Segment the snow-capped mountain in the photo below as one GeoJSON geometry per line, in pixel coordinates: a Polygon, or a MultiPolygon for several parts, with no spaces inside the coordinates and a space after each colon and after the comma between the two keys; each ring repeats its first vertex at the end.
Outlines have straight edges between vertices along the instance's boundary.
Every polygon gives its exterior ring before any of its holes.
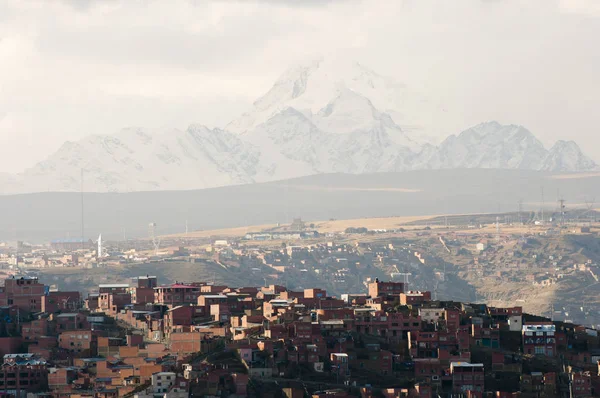
{"type": "Polygon", "coordinates": [[[441,142],[427,137],[443,134],[444,108],[419,97],[404,86],[379,75],[356,63],[343,67],[333,63],[319,60],[287,71],[264,96],[255,101],[250,110],[222,130],[193,125],[185,130],[152,130],[140,128],[125,129],[114,135],[91,136],[76,142],[67,142],[56,152],[24,173],[14,176],[0,174],[0,193],[48,191],[79,191],[83,176],[84,190],[107,192],[194,189],[277,180],[322,173],[365,173],[427,169],[470,168],[495,168],[569,172],[597,170],[598,166],[572,141],[559,141],[549,150],[529,131],[521,126],[487,122],[470,128],[457,135],[451,135],[441,142]]]}
{"type": "Polygon", "coordinates": [[[540,169],[548,171],[562,171],[567,172],[575,170],[577,171],[594,170],[598,168],[598,167],[589,157],[585,156],[577,144],[573,141],[561,141],[556,142],[549,151],[540,169]]]}
{"type": "Polygon", "coordinates": [[[77,142],[66,142],[59,150],[44,161],[20,175],[18,182],[9,187],[11,191],[28,192],[34,187],[39,191],[78,191],[81,187],[81,170],[84,170],[84,189],[96,191],[127,191],[184,189],[245,183],[254,181],[248,176],[255,173],[258,166],[259,152],[254,146],[239,139],[237,135],[217,129],[211,130],[203,126],[192,125],[187,130],[151,131],[138,128],[125,129],[113,136],[92,136],[77,142]]]}
{"type": "Polygon", "coordinates": [[[442,142],[436,150],[420,158],[421,167],[434,169],[443,168],[487,168],[539,170],[548,153],[541,142],[530,132],[522,126],[508,125],[504,126],[496,122],[489,122],[480,124],[462,132],[458,136],[452,135],[442,142]]]}
{"type": "Polygon", "coordinates": [[[249,132],[282,110],[291,107],[310,117],[319,113],[328,112],[328,105],[337,98],[338,116],[344,114],[350,118],[338,118],[334,117],[327,121],[328,132],[348,132],[348,127],[352,121],[359,121],[359,125],[369,122],[370,109],[366,107],[355,108],[361,97],[379,112],[388,114],[394,121],[414,142],[423,143],[445,137],[452,130],[445,107],[430,100],[391,79],[380,75],[357,62],[351,63],[341,62],[336,59],[327,59],[319,58],[308,63],[291,68],[282,75],[265,95],[256,100],[250,110],[227,125],[226,130],[238,133],[249,132]]]}

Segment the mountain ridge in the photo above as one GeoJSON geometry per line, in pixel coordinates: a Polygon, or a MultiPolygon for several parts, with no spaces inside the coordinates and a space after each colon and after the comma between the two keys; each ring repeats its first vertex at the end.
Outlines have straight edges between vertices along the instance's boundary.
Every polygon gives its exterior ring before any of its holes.
{"type": "Polygon", "coordinates": [[[74,142],[65,142],[55,153],[19,175],[0,175],[0,193],[6,194],[42,191],[77,191],[82,189],[97,192],[122,192],[156,190],[187,190],[271,181],[324,173],[368,173],[467,168],[488,168],[572,172],[595,171],[599,167],[572,141],[559,141],[547,150],[537,137],[523,126],[501,124],[495,121],[480,123],[457,134],[451,134],[438,144],[427,137],[433,125],[426,127],[430,114],[443,115],[438,105],[426,106],[427,100],[413,95],[407,88],[356,63],[336,69],[336,65],[321,59],[287,70],[266,94],[256,100],[248,111],[222,129],[193,124],[186,129],[147,129],[139,127],[126,128],[113,135],[93,135],[74,142]]]}

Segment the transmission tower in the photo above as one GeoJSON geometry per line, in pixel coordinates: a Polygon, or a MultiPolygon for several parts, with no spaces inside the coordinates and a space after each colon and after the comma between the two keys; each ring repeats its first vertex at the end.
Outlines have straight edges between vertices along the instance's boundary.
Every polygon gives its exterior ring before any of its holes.
{"type": "Polygon", "coordinates": [[[541,196],[541,222],[543,225],[545,221],[544,218],[544,208],[545,204],[544,195],[544,189],[542,185],[541,196]]]}
{"type": "Polygon", "coordinates": [[[156,235],[156,223],[150,223],[149,226],[149,236],[151,240],[153,247],[155,255],[158,255],[158,253],[160,245],[160,239],[161,238],[156,235]]]}
{"type": "Polygon", "coordinates": [[[591,222],[595,221],[594,209],[595,203],[595,197],[591,197],[593,198],[586,199],[585,202],[587,210],[586,211],[583,215],[585,217],[589,217],[588,221],[591,223],[591,222]]]}
{"type": "Polygon", "coordinates": [[[518,223],[521,224],[523,223],[522,219],[523,201],[521,198],[518,202],[518,223]]]}
{"type": "Polygon", "coordinates": [[[500,240],[500,231],[499,216],[497,216],[496,219],[496,242],[499,242],[500,240]]]}
{"type": "Polygon", "coordinates": [[[559,199],[559,207],[560,225],[563,226],[564,226],[565,222],[566,206],[565,204],[566,200],[564,199],[559,199]]]}

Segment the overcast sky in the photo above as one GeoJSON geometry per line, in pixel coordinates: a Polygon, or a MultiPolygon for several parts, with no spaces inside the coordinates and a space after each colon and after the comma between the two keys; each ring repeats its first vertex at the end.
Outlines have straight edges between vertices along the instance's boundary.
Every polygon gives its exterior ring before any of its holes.
{"type": "Polygon", "coordinates": [[[90,0],[4,0],[0,2],[0,172],[18,172],[40,160],[67,140],[75,140],[90,134],[111,134],[126,126],[186,128],[191,122],[221,127],[248,108],[250,103],[269,89],[275,79],[290,66],[316,54],[358,61],[442,102],[467,126],[491,119],[526,126],[548,146],[558,139],[575,139],[596,161],[600,161],[600,76],[600,1],[594,0],[329,0],[198,1],[90,0]]]}

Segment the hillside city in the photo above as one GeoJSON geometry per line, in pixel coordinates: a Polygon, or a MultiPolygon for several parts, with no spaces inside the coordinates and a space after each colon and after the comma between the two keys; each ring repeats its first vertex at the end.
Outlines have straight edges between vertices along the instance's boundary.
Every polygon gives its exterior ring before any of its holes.
{"type": "Polygon", "coordinates": [[[276,284],[258,287],[230,287],[200,282],[179,282],[164,285],[153,275],[135,277],[128,283],[98,285],[97,292],[85,295],[77,291],[55,291],[34,277],[9,277],[0,291],[0,315],[3,320],[0,335],[0,354],[3,358],[0,379],[3,396],[28,397],[200,397],[429,397],[438,396],[491,397],[590,397],[600,392],[600,340],[596,330],[524,313],[521,307],[501,308],[474,303],[434,300],[430,291],[409,291],[403,282],[371,281],[367,293],[332,296],[322,289],[291,290],[276,284]]]}
{"type": "MultiPolygon", "coordinates": [[[[5,279],[0,291],[0,352],[3,362],[0,385],[3,396],[26,397],[308,397],[588,397],[600,395],[600,341],[597,331],[596,293],[598,269],[597,226],[592,218],[579,222],[556,219],[542,223],[508,214],[502,217],[491,215],[453,216],[406,222],[395,228],[367,228],[359,224],[334,233],[332,223],[311,223],[296,219],[289,225],[253,229],[246,232],[157,237],[134,241],[58,239],[40,246],[21,242],[0,245],[0,271],[5,279]]],[[[362,220],[362,225],[385,225],[384,220],[362,220]]]]}
{"type": "Polygon", "coordinates": [[[3,0],[0,9],[0,398],[600,398],[600,58],[600,0],[370,0],[53,0],[3,0]]]}

